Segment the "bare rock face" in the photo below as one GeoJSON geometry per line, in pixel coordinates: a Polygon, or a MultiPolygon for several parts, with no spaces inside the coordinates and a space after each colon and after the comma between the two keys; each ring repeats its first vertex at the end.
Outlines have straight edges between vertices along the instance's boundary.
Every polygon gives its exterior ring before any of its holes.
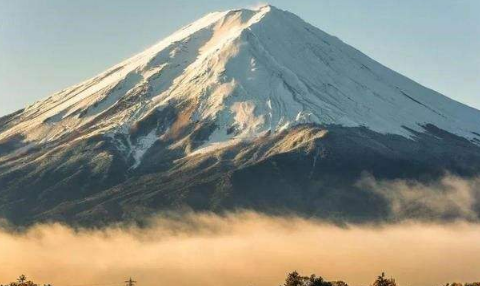
{"type": "Polygon", "coordinates": [[[0,118],[0,215],[17,224],[26,224],[48,220],[65,221],[72,224],[94,225],[124,220],[141,220],[159,211],[193,209],[219,212],[244,208],[273,213],[295,213],[341,222],[364,222],[396,219],[386,198],[359,181],[366,174],[385,180],[405,179],[423,182],[435,181],[447,173],[467,178],[476,176],[480,169],[480,111],[461,104],[422,86],[390,70],[339,40],[310,25],[294,15],[271,6],[265,6],[255,10],[236,10],[212,13],[186,27],[138,55],[85,82],[64,90],[13,114],[0,118]]]}

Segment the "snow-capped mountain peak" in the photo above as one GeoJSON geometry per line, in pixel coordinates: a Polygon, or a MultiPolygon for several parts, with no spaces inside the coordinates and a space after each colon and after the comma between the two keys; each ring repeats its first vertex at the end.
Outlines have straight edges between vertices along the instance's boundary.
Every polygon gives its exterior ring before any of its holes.
{"type": "MultiPolygon", "coordinates": [[[[409,205],[405,217],[400,217],[389,199],[398,196],[381,186],[383,179],[439,180],[445,172],[465,177],[477,177],[480,173],[480,112],[426,88],[383,66],[339,40],[308,24],[295,15],[270,6],[212,13],[187,26],[141,53],[84,82],[59,92],[20,111],[0,118],[0,216],[21,224],[55,220],[91,225],[129,219],[140,220],[157,211],[187,209],[213,211],[245,209],[275,213],[292,211],[337,222],[392,221],[411,218],[410,214],[431,220],[442,215],[449,220],[457,218],[455,208],[439,213],[421,209],[424,205],[409,205]],[[366,172],[376,179],[365,178],[366,172]]],[[[424,187],[412,189],[412,197],[426,197],[424,187]]],[[[450,188],[450,181],[443,188],[450,188]]]]}
{"type": "Polygon", "coordinates": [[[172,129],[176,132],[190,124],[211,125],[209,133],[196,149],[226,144],[232,140],[252,139],[267,132],[278,132],[299,124],[308,123],[348,126],[364,126],[376,132],[398,134],[407,137],[413,135],[408,129],[423,132],[423,125],[430,124],[472,140],[480,131],[480,112],[423,87],[388,69],[337,39],[310,25],[291,13],[266,5],[253,10],[245,9],[211,13],[141,53],[82,83],[57,93],[45,100],[36,103],[15,116],[0,134],[0,140],[20,134],[31,144],[46,143],[70,136],[75,140],[102,134],[109,137],[119,133],[129,137],[133,128],[156,113],[171,108],[175,109],[176,121],[164,122],[164,126],[154,126],[142,133],[143,143],[138,146],[129,146],[138,158],[157,140],[171,136],[172,129]]]}

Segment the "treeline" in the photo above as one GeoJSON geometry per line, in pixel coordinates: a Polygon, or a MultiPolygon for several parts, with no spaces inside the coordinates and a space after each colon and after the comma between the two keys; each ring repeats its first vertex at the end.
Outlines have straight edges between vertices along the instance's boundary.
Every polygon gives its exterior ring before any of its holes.
{"type": "MultiPolygon", "coordinates": [[[[288,274],[284,284],[279,286],[348,286],[347,282],[341,281],[327,281],[320,276],[313,274],[310,276],[302,276],[296,271],[288,274]]],[[[384,272],[376,278],[376,280],[370,286],[399,286],[394,278],[387,278],[384,272]]],[[[476,282],[472,283],[467,283],[463,284],[459,283],[449,283],[441,286],[480,286],[480,282],[476,282]]]]}
{"type": "MultiPolygon", "coordinates": [[[[32,281],[28,280],[26,276],[24,275],[20,275],[16,282],[12,282],[8,284],[2,285],[4,284],[0,284],[0,286],[42,286],[37,284],[32,281]]],[[[51,286],[53,285],[47,284],[43,284],[43,286],[51,286]]]]}
{"type": "MultiPolygon", "coordinates": [[[[304,276],[300,275],[297,271],[295,271],[288,274],[285,280],[284,284],[279,286],[348,286],[347,282],[341,281],[327,281],[323,278],[314,274],[308,276],[304,276]]],[[[399,286],[395,280],[395,279],[386,277],[385,273],[383,273],[376,278],[376,280],[369,286],[399,286]]],[[[31,281],[27,279],[25,275],[21,275],[16,282],[12,282],[8,284],[0,284],[0,286],[42,286],[31,281]]],[[[467,283],[463,284],[459,283],[449,283],[440,286],[480,286],[480,282],[476,282],[472,283],[467,283]]],[[[43,284],[43,286],[53,286],[50,284],[43,284]]]]}

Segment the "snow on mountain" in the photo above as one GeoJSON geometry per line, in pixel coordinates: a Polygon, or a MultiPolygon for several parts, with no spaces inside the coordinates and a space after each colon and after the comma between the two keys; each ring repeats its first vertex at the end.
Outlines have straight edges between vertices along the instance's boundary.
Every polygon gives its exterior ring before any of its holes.
{"type": "MultiPolygon", "coordinates": [[[[383,66],[339,40],[310,25],[294,15],[271,6],[264,6],[255,10],[246,9],[212,13],[186,27],[143,52],[80,84],[61,91],[42,101],[35,103],[16,115],[0,133],[0,140],[22,135],[25,143],[36,144],[52,142],[60,138],[73,135],[76,140],[100,134],[113,137],[116,133],[128,135],[133,126],[155,112],[173,106],[181,111],[186,122],[214,122],[215,128],[206,141],[198,148],[189,152],[203,151],[258,136],[269,131],[276,132],[303,123],[333,124],[349,127],[364,126],[376,132],[396,134],[409,138],[413,134],[406,128],[421,132],[425,130],[422,126],[429,124],[472,140],[480,136],[480,111],[466,106],[422,86],[383,66]]],[[[135,167],[160,135],[151,130],[125,148],[136,160],[135,167]]],[[[170,125],[161,127],[171,131],[177,127],[170,125]]]]}
{"type": "Polygon", "coordinates": [[[399,217],[389,198],[398,196],[395,190],[379,190],[364,180],[367,173],[378,182],[398,179],[426,183],[441,181],[445,173],[476,179],[480,173],[480,111],[461,104],[422,86],[383,66],[348,45],[310,25],[291,13],[269,6],[264,6],[254,10],[234,10],[209,14],[141,53],[82,83],[59,92],[20,111],[0,118],[0,217],[18,224],[58,221],[88,226],[121,221],[140,221],[158,212],[194,210],[219,212],[246,209],[270,213],[297,213],[340,223],[395,221],[414,218],[450,220],[460,218],[448,205],[442,217],[421,204],[409,206],[405,217],[399,217]]]}

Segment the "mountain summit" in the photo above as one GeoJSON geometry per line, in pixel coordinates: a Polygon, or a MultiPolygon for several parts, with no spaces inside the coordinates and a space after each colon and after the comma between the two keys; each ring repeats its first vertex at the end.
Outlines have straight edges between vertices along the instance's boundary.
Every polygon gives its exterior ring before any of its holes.
{"type": "Polygon", "coordinates": [[[0,215],[20,224],[49,219],[88,224],[140,218],[157,211],[188,208],[214,211],[248,208],[272,212],[287,210],[326,218],[339,217],[350,220],[389,219],[391,215],[382,203],[382,197],[357,184],[361,174],[367,172],[378,178],[437,178],[446,171],[468,177],[477,174],[480,169],[480,112],[424,87],[385,67],[344,43],[305,22],[295,15],[271,6],[264,6],[255,10],[246,9],[212,13],[182,29],[143,52],[82,83],[61,91],[24,109],[0,119],[0,215]]]}

